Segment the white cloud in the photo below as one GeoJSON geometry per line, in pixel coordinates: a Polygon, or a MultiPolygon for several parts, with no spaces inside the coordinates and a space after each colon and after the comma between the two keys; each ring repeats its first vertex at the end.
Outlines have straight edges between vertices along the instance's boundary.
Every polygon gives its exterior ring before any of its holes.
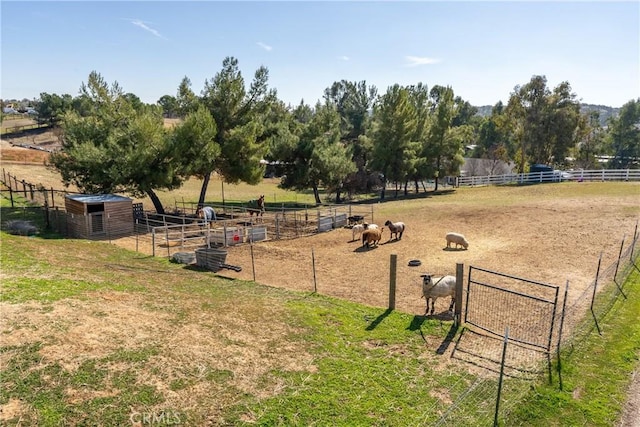
{"type": "Polygon", "coordinates": [[[406,62],[407,60],[406,66],[410,66],[429,65],[438,63],[442,62],[441,59],[435,58],[424,57],[410,56],[405,56],[406,62]]]}
{"type": "Polygon", "coordinates": [[[273,49],[272,46],[270,46],[262,42],[257,42],[257,46],[258,45],[267,51],[271,51],[273,49]]]}
{"type": "Polygon", "coordinates": [[[161,38],[165,39],[158,31],[152,28],[147,25],[142,21],[138,19],[134,19],[129,21],[134,25],[139,27],[159,38],[161,38]]]}
{"type": "Polygon", "coordinates": [[[347,56],[342,55],[344,56],[339,56],[338,59],[340,59],[344,61],[349,61],[350,58],[347,56]]]}

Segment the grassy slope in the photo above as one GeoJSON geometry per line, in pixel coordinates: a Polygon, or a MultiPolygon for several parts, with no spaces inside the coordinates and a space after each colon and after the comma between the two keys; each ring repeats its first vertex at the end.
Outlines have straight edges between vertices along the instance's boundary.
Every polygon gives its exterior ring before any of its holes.
{"type": "MultiPolygon", "coordinates": [[[[383,314],[382,310],[318,296],[285,292],[248,283],[226,281],[161,260],[142,257],[103,243],[63,240],[44,240],[2,234],[2,268],[6,276],[2,284],[3,303],[34,305],[29,309],[39,313],[54,312],[60,303],[71,300],[84,301],[107,293],[141,294],[151,310],[169,314],[175,327],[168,334],[177,334],[181,326],[206,318],[208,323],[228,321],[228,310],[238,319],[253,319],[257,341],[269,329],[290,331],[281,336],[271,336],[268,348],[292,347],[303,349],[311,355],[309,366],[301,370],[271,370],[255,378],[263,390],[279,389],[278,394],[264,400],[257,394],[246,393],[229,385],[230,379],[239,373],[211,369],[204,378],[159,371],[154,361],[162,356],[170,366],[184,363],[168,349],[161,336],[133,347],[114,348],[109,353],[94,357],[78,354],[79,366],[76,370],[65,368],[61,363],[43,358],[42,350],[59,338],[34,334],[34,340],[20,345],[3,345],[0,350],[3,363],[0,405],[15,399],[29,403],[28,411],[21,414],[23,422],[45,425],[74,425],[80,423],[114,425],[126,423],[132,408],[142,412],[145,408],[178,414],[186,425],[201,425],[211,416],[222,422],[238,423],[242,419],[252,419],[267,426],[273,422],[307,425],[317,420],[331,420],[337,425],[401,424],[408,420],[414,425],[436,416],[437,399],[428,392],[434,388],[445,388],[448,381],[467,381],[467,374],[452,372],[446,376],[434,375],[425,360],[435,356],[425,353],[424,342],[418,330],[410,328],[414,317],[400,313],[383,314]],[[195,394],[196,405],[192,408],[173,407],[167,399],[166,389],[195,394]],[[70,401],[69,390],[87,389],[96,397],[70,401]],[[197,392],[202,388],[216,391],[212,395],[197,392]],[[160,285],[150,277],[163,277],[160,285]]],[[[438,320],[432,320],[421,325],[422,333],[441,340],[447,333],[438,320]]],[[[25,327],[10,322],[3,328],[5,334],[25,327]]]]}

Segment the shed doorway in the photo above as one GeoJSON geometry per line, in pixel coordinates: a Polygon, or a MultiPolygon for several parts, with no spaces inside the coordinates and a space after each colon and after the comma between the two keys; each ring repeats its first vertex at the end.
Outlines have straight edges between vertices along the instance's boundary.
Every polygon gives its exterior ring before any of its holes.
{"type": "Polygon", "coordinates": [[[96,203],[94,204],[87,204],[87,213],[89,217],[90,224],[89,225],[90,235],[96,235],[105,234],[105,223],[104,225],[105,208],[104,203],[96,203]]]}

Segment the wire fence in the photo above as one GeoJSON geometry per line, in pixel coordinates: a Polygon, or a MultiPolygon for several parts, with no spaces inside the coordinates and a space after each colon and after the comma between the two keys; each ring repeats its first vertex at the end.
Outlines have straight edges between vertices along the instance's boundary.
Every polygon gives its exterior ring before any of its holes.
{"type": "MultiPolygon", "coordinates": [[[[510,324],[503,325],[505,332],[502,336],[484,334],[473,329],[463,329],[454,351],[454,358],[459,358],[475,365],[483,367],[483,374],[478,375],[473,382],[451,385],[449,395],[457,396],[438,420],[425,424],[440,426],[477,425],[498,425],[522,403],[530,391],[531,383],[548,374],[550,383],[555,383],[563,390],[561,357],[580,350],[592,333],[604,334],[601,325],[616,301],[629,297],[622,286],[626,278],[634,269],[640,271],[637,261],[640,255],[638,225],[636,224],[633,235],[622,237],[619,252],[614,262],[606,266],[601,265],[602,253],[594,269],[594,280],[576,297],[569,299],[570,283],[566,284],[562,298],[563,307],[554,314],[552,320],[544,316],[528,324],[528,330],[534,334],[550,321],[558,326],[553,330],[552,342],[555,353],[540,352],[530,346],[509,340],[510,324]],[[552,372],[551,357],[556,359],[556,371],[552,372]],[[504,347],[499,346],[504,341],[504,347]]],[[[525,311],[521,316],[530,316],[525,311]]],[[[434,406],[429,412],[436,411],[434,406]]],[[[502,306],[503,311],[509,308],[502,306]]]]}

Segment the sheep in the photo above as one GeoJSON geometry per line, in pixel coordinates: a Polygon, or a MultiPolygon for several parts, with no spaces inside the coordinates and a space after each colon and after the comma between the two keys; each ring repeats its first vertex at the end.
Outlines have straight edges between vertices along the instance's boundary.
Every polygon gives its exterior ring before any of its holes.
{"type": "Polygon", "coordinates": [[[361,236],[363,232],[364,231],[368,229],[379,229],[378,225],[374,224],[369,224],[365,222],[361,224],[357,224],[352,227],[352,240],[356,240],[356,235],[361,236]]]}
{"type": "Polygon", "coordinates": [[[362,236],[363,247],[367,247],[370,248],[373,244],[378,245],[378,244],[382,237],[383,228],[380,229],[367,229],[363,231],[362,236]]]}
{"type": "Polygon", "coordinates": [[[463,234],[452,232],[448,232],[445,237],[447,244],[447,248],[451,248],[451,243],[454,243],[456,248],[460,245],[464,247],[464,249],[468,249],[469,243],[466,239],[463,234]]]}
{"type": "Polygon", "coordinates": [[[422,277],[422,294],[426,301],[426,307],[425,316],[429,311],[429,299],[431,299],[431,307],[430,314],[433,315],[435,310],[435,301],[441,297],[451,296],[451,302],[448,310],[452,312],[455,302],[456,276],[447,275],[443,277],[433,277],[428,274],[424,274],[419,277],[422,277]]]}
{"type": "Polygon", "coordinates": [[[396,240],[401,240],[403,233],[405,229],[406,228],[404,223],[402,222],[396,222],[394,223],[389,220],[388,219],[385,223],[385,226],[389,227],[390,233],[389,241],[393,237],[394,233],[396,237],[396,240]]]}
{"type": "Polygon", "coordinates": [[[361,236],[364,230],[365,230],[365,226],[362,224],[357,224],[352,227],[352,240],[356,241],[356,235],[361,236]]]}

